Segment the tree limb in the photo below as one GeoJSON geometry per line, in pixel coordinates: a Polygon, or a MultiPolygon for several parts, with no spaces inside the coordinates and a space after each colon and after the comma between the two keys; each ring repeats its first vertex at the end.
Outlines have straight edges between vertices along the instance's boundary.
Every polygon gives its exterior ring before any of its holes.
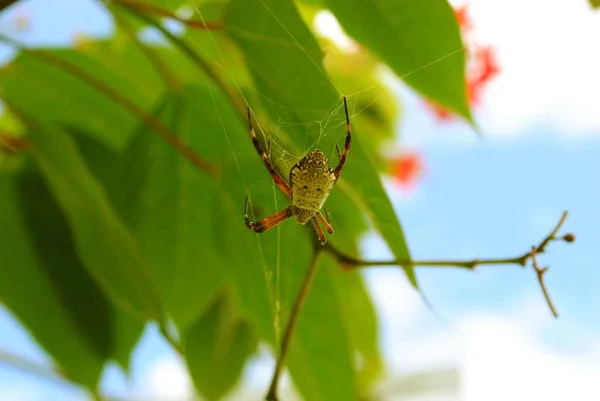
{"type": "Polygon", "coordinates": [[[383,266],[422,267],[455,267],[473,270],[478,266],[489,265],[515,265],[526,266],[528,260],[531,259],[534,268],[537,273],[539,282],[549,307],[554,316],[558,317],[556,310],[550,299],[549,294],[543,281],[543,276],[548,268],[538,269],[535,256],[544,252],[551,241],[559,241],[572,242],[576,239],[572,232],[557,238],[557,234],[567,217],[567,211],[565,211],[558,222],[548,235],[542,239],[540,243],[524,253],[513,257],[492,259],[494,258],[465,260],[427,260],[397,259],[382,261],[378,261],[364,260],[347,255],[342,252],[329,243],[323,246],[324,251],[330,253],[342,267],[350,269],[383,266]]]}

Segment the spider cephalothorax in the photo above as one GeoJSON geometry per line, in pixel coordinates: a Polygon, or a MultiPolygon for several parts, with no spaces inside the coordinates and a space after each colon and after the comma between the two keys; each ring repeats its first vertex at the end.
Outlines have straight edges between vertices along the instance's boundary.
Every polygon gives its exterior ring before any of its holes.
{"type": "Polygon", "coordinates": [[[295,216],[297,222],[303,225],[311,221],[322,245],[328,242],[318,222],[325,227],[330,234],[334,233],[333,228],[323,216],[320,211],[339,177],[347,158],[351,142],[351,132],[346,97],[344,97],[344,105],[346,120],[347,132],[343,154],[337,149],[340,160],[338,165],[333,171],[324,153],[317,149],[311,152],[305,156],[291,168],[289,176],[289,186],[275,169],[270,160],[270,152],[265,153],[257,138],[251,122],[250,110],[248,108],[248,118],[251,136],[254,146],[261,157],[273,179],[277,185],[291,201],[290,205],[285,209],[257,222],[250,221],[248,214],[248,197],[246,201],[245,222],[248,228],[255,232],[260,233],[267,231],[290,217],[295,216]]]}

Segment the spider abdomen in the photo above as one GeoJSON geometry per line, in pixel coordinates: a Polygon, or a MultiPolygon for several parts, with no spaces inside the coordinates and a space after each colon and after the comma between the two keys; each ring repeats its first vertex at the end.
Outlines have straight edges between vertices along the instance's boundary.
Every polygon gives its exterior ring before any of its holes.
{"type": "Polygon", "coordinates": [[[325,155],[319,150],[315,150],[304,157],[290,169],[290,184],[292,209],[298,223],[304,224],[310,220],[317,212],[321,210],[335,183],[335,177],[325,155]]]}

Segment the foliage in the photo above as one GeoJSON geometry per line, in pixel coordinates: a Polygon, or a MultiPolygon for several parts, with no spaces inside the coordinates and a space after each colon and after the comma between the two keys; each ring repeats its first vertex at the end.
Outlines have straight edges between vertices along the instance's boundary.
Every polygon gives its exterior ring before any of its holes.
{"type": "MultiPolygon", "coordinates": [[[[404,234],[379,177],[385,168],[378,150],[393,138],[395,108],[387,91],[378,80],[377,69],[382,61],[431,100],[470,120],[464,78],[465,63],[457,22],[446,0],[411,1],[295,2],[287,0],[237,0],[202,2],[167,0],[101,2],[116,21],[113,35],[103,40],[88,38],[71,48],[26,49],[6,37],[2,40],[21,50],[0,72],[0,94],[6,106],[2,123],[3,137],[26,139],[20,153],[6,147],[0,176],[0,255],[0,300],[29,330],[67,378],[95,390],[104,365],[113,359],[127,370],[129,357],[145,325],[153,321],[165,330],[173,322],[190,372],[198,391],[209,399],[219,399],[235,384],[246,361],[260,341],[276,348],[313,254],[313,232],[290,221],[258,237],[243,226],[243,201],[249,195],[256,215],[266,216],[282,208],[286,200],[274,187],[249,138],[244,108],[249,104],[265,136],[272,139],[272,159],[284,176],[303,153],[318,146],[334,161],[336,143],[343,147],[345,128],[341,94],[346,92],[352,116],[353,142],[349,160],[327,204],[336,233],[328,238],[335,248],[357,257],[359,237],[371,226],[377,230],[399,260],[410,259],[404,234]],[[321,7],[330,8],[362,48],[352,54],[341,53],[326,39],[315,37],[308,16],[321,7]],[[181,32],[168,30],[156,21],[186,6],[193,14],[181,32]],[[151,26],[164,34],[161,41],[140,41],[138,33],[151,26]]],[[[358,271],[341,271],[331,256],[323,256],[292,341],[287,366],[300,393],[308,400],[355,399],[366,393],[381,369],[376,316],[358,271]]],[[[409,281],[418,286],[412,268],[404,267],[409,281]]]]}

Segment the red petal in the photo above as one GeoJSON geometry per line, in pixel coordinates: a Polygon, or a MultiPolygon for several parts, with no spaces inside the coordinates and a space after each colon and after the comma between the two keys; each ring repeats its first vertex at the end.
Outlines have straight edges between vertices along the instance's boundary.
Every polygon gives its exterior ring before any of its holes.
{"type": "Polygon", "coordinates": [[[417,153],[412,152],[406,153],[396,158],[391,160],[391,165],[392,175],[397,182],[402,186],[410,186],[415,182],[423,170],[423,164],[421,156],[417,153]]]}

